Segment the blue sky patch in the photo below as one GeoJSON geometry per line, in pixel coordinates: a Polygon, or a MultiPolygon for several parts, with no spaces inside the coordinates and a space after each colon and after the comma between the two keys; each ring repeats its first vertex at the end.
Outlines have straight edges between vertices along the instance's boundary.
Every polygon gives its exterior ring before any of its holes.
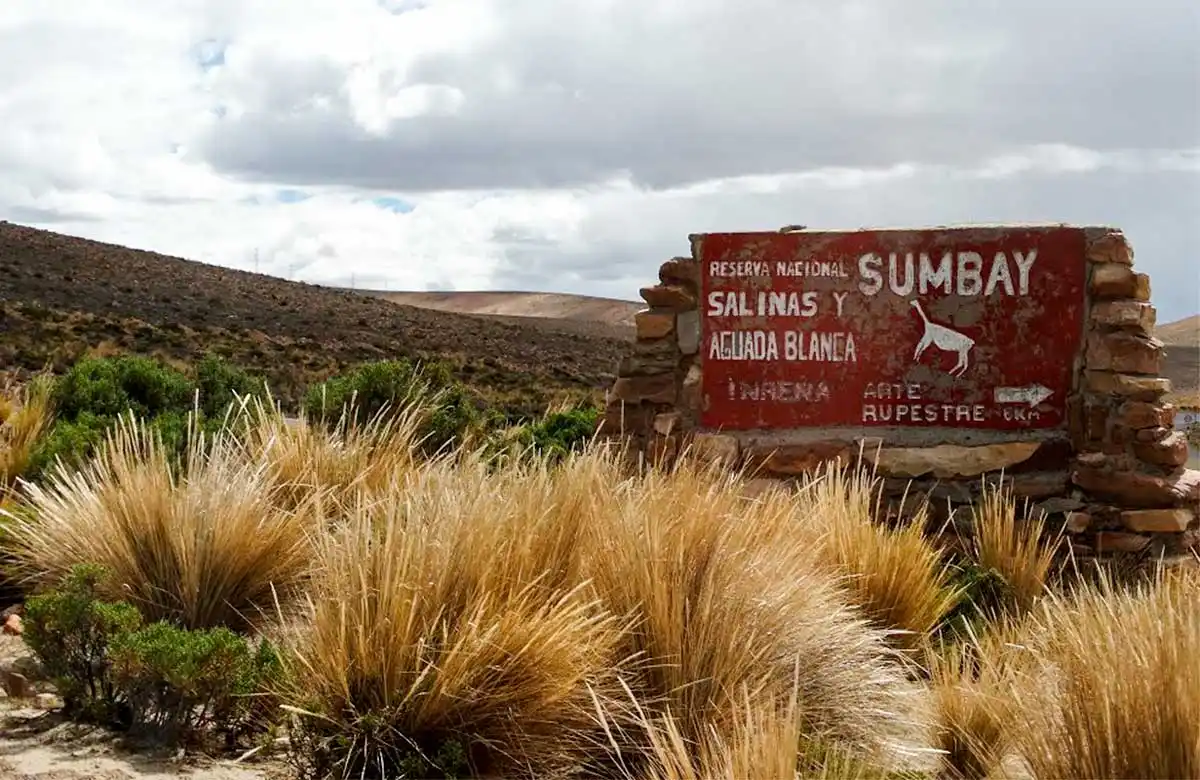
{"type": "Polygon", "coordinates": [[[412,212],[415,208],[415,206],[401,199],[389,196],[374,198],[373,203],[380,208],[397,213],[406,214],[412,212]]]}
{"type": "Polygon", "coordinates": [[[196,52],[197,63],[202,70],[206,71],[225,65],[225,55],[227,42],[215,39],[206,39],[198,45],[196,52]]]}
{"type": "Polygon", "coordinates": [[[278,190],[275,195],[275,198],[278,202],[288,204],[301,202],[310,198],[312,196],[301,190],[288,188],[278,190]]]}

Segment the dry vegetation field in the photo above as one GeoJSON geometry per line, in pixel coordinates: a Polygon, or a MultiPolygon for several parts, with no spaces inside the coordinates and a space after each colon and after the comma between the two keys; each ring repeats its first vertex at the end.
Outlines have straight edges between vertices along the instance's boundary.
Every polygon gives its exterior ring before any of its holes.
{"type": "MultiPolygon", "coordinates": [[[[16,380],[0,393],[0,596],[17,596],[0,642],[0,780],[332,778],[515,777],[644,780],[823,778],[1200,778],[1200,574],[1193,568],[1081,567],[1055,529],[1018,521],[1009,496],[989,493],[953,548],[935,547],[921,516],[900,526],[875,520],[876,483],[864,475],[831,471],[773,490],[689,458],[671,472],[635,470],[602,441],[562,454],[592,417],[566,412],[535,430],[523,422],[563,399],[597,399],[629,342],[628,302],[523,294],[360,294],[299,284],[0,223],[0,367],[16,380]],[[467,403],[415,394],[375,417],[311,415],[313,385],[363,362],[430,356],[443,359],[472,394],[503,414],[491,417],[467,403]],[[220,364],[191,384],[137,364],[95,363],[71,376],[79,357],[134,354],[188,367],[209,352],[264,376],[280,406],[256,397],[186,420],[193,388],[237,383],[220,364]],[[113,422],[113,407],[131,399],[154,413],[113,422]],[[437,452],[417,434],[433,430],[453,444],[437,452]],[[83,455],[52,469],[46,454],[83,455]],[[70,380],[34,376],[45,366],[70,380]]],[[[1200,320],[1161,326],[1178,398],[1200,391],[1200,320]]],[[[392,389],[396,375],[371,370],[364,379],[392,389]]]]}
{"type": "Polygon", "coordinates": [[[919,522],[888,527],[873,520],[874,485],[867,476],[830,470],[796,486],[762,491],[691,458],[671,472],[633,470],[600,441],[561,461],[489,454],[471,443],[431,456],[413,441],[428,408],[420,399],[363,423],[289,422],[267,404],[245,403],[210,437],[197,437],[179,462],[133,417],[118,425],[92,460],[29,484],[14,479],[51,412],[43,386],[9,390],[3,410],[3,555],[29,589],[15,662],[2,670],[55,697],[12,701],[0,731],[0,778],[165,777],[182,770],[197,778],[308,777],[763,778],[1180,778],[1200,776],[1200,577],[1192,569],[1075,571],[1051,530],[1015,521],[1011,501],[993,492],[977,509],[973,531],[958,553],[931,547],[919,522]]]}

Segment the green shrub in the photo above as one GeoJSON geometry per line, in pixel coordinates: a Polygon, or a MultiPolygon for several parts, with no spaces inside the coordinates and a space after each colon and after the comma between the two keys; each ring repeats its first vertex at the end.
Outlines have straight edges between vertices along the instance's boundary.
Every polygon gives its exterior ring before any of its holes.
{"type": "Polygon", "coordinates": [[[349,372],[310,387],[304,399],[304,409],[309,418],[335,424],[349,410],[348,418],[361,426],[385,411],[399,412],[412,402],[425,401],[426,407],[417,434],[422,440],[422,450],[428,454],[454,447],[464,442],[469,433],[480,425],[482,416],[475,400],[463,384],[457,382],[448,366],[438,362],[415,363],[401,359],[360,364],[349,372]]]}
{"type": "Polygon", "coordinates": [[[232,403],[236,400],[235,396],[245,397],[256,396],[262,399],[266,394],[266,386],[264,380],[251,374],[240,367],[229,363],[219,356],[208,354],[196,366],[196,381],[200,399],[200,410],[205,417],[215,420],[221,420],[232,403]]]}
{"type": "Polygon", "coordinates": [[[46,671],[64,701],[64,708],[69,716],[87,720],[105,722],[119,719],[121,696],[113,684],[108,661],[109,644],[124,632],[135,630],[141,624],[141,617],[135,607],[123,602],[105,602],[97,598],[98,587],[107,575],[102,566],[82,565],[74,568],[58,589],[30,597],[25,606],[25,642],[46,671]]]}
{"type": "Polygon", "coordinates": [[[562,412],[549,413],[545,418],[522,429],[519,440],[522,445],[530,448],[533,454],[551,461],[559,461],[570,453],[582,450],[591,440],[595,433],[600,416],[599,409],[585,407],[562,412]]]}
{"type": "Polygon", "coordinates": [[[56,384],[52,395],[58,418],[73,421],[86,413],[111,420],[131,410],[139,417],[152,418],[166,412],[185,412],[192,407],[194,385],[184,374],[155,360],[138,356],[121,356],[110,358],[85,358],[76,363],[56,384]]]}
{"type": "Polygon", "coordinates": [[[103,567],[91,564],[75,566],[58,588],[32,597],[26,603],[25,640],[62,695],[68,717],[131,729],[135,734],[172,745],[193,743],[210,734],[224,739],[228,747],[242,737],[269,725],[275,699],[265,692],[277,684],[283,666],[274,647],[264,640],[254,649],[246,638],[226,628],[189,631],[161,621],[144,626],[141,614],[130,603],[103,601],[98,594],[108,574],[103,567]]]}
{"type": "Polygon", "coordinates": [[[56,459],[61,459],[64,465],[69,468],[80,465],[84,459],[91,456],[104,437],[104,433],[112,423],[112,418],[103,417],[84,411],[72,420],[61,418],[55,421],[47,435],[41,439],[31,455],[27,473],[29,479],[36,480],[54,467],[56,459]]]}
{"type": "Polygon", "coordinates": [[[230,747],[238,738],[265,725],[264,688],[276,680],[281,666],[274,648],[263,639],[255,651],[244,637],[224,627],[204,630],[186,630],[164,622],[157,622],[115,638],[110,648],[113,682],[129,705],[132,733],[170,744],[191,744],[210,734],[222,736],[230,747]]]}
{"type": "Polygon", "coordinates": [[[226,422],[226,413],[236,396],[266,396],[265,384],[244,370],[214,355],[208,355],[194,368],[195,379],[159,362],[144,357],[87,358],[80,361],[56,381],[52,394],[57,420],[32,453],[27,475],[32,480],[44,476],[59,457],[68,468],[76,467],[93,455],[119,416],[131,414],[148,421],[175,461],[181,462],[187,451],[189,439],[189,416],[195,416],[195,429],[210,434],[217,432],[226,422]]]}

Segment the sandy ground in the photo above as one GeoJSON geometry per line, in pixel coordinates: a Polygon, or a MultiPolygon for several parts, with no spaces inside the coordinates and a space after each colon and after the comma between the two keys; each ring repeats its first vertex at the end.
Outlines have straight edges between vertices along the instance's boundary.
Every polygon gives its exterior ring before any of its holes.
{"type": "Polygon", "coordinates": [[[31,679],[33,697],[14,699],[0,688],[0,780],[163,780],[183,777],[198,780],[282,780],[288,776],[283,765],[261,762],[237,763],[190,756],[156,755],[123,749],[117,736],[101,729],[66,722],[53,707],[58,703],[45,693],[50,685],[36,679],[36,672],[31,669],[32,660],[22,641],[16,637],[0,635],[0,677],[19,670],[31,679]]]}

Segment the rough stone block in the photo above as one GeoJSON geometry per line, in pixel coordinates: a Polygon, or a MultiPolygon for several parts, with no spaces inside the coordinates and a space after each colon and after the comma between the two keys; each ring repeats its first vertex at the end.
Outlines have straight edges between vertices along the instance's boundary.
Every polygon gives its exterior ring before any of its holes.
{"type": "Polygon", "coordinates": [[[1087,367],[1091,370],[1112,371],[1130,374],[1156,375],[1160,372],[1161,362],[1165,355],[1164,342],[1121,331],[1104,334],[1092,334],[1088,340],[1086,352],[1087,367]]]}
{"type": "Polygon", "coordinates": [[[673,404],[677,399],[675,377],[672,373],[656,376],[619,377],[613,385],[612,394],[615,398],[628,403],[637,403],[641,402],[673,404]]]}
{"type": "Polygon", "coordinates": [[[682,286],[676,285],[656,285],[642,288],[639,293],[643,299],[649,306],[679,312],[695,308],[697,303],[696,293],[682,286]]]}
{"type": "Polygon", "coordinates": [[[696,433],[693,437],[691,443],[691,452],[700,462],[718,464],[732,468],[738,465],[740,457],[740,444],[737,438],[731,435],[708,433],[696,433]]]}
{"type": "Polygon", "coordinates": [[[1033,472],[1066,471],[1069,467],[1076,452],[1075,448],[1070,440],[1064,437],[1055,437],[1041,442],[1032,456],[1016,466],[1006,471],[1010,474],[1016,475],[1026,471],[1033,472]]]}
{"type": "Polygon", "coordinates": [[[1170,380],[1160,377],[1134,375],[1104,371],[1088,370],[1085,377],[1086,389],[1093,393],[1121,396],[1135,400],[1154,401],[1171,391],[1170,380]]]}
{"type": "Polygon", "coordinates": [[[1163,425],[1155,427],[1138,430],[1134,435],[1133,440],[1140,443],[1152,443],[1160,441],[1168,436],[1172,431],[1163,425]]]}
{"type": "Polygon", "coordinates": [[[697,414],[701,411],[701,406],[703,398],[702,377],[702,370],[698,364],[692,364],[687,370],[683,380],[680,398],[680,404],[683,409],[691,413],[697,414]]]}
{"type": "Polygon", "coordinates": [[[826,441],[801,444],[768,446],[754,446],[746,448],[745,461],[757,468],[772,474],[785,475],[799,475],[816,470],[825,463],[835,460],[848,465],[852,460],[854,451],[852,443],[844,441],[826,441]]]}
{"type": "Polygon", "coordinates": [[[1151,304],[1137,301],[1121,300],[1101,302],[1096,304],[1092,309],[1090,318],[1093,323],[1113,328],[1128,329],[1133,331],[1147,334],[1152,331],[1156,323],[1156,310],[1151,304]]]}
{"type": "Polygon", "coordinates": [[[690,310],[679,314],[676,319],[676,328],[679,351],[686,355],[692,355],[698,353],[700,341],[700,315],[698,310],[690,310]]]}
{"type": "Polygon", "coordinates": [[[1107,228],[1085,230],[1087,244],[1085,252],[1088,260],[1097,263],[1113,263],[1127,265],[1133,264],[1134,252],[1121,230],[1107,228]]]}
{"type": "Polygon", "coordinates": [[[1129,299],[1141,302],[1149,302],[1151,294],[1150,281],[1146,274],[1134,272],[1130,266],[1117,263],[1105,263],[1094,266],[1089,286],[1090,291],[1094,297],[1100,300],[1129,299]]]}
{"type": "Polygon", "coordinates": [[[654,340],[664,338],[672,333],[675,327],[675,314],[668,312],[658,312],[649,309],[640,311],[635,314],[635,323],[637,338],[641,340],[654,340]]]}
{"type": "Polygon", "coordinates": [[[1137,553],[1142,551],[1149,545],[1151,540],[1147,537],[1132,533],[1116,532],[1100,532],[1096,534],[1096,551],[1102,553],[1118,552],[1123,553],[1137,553]]]}
{"type": "Polygon", "coordinates": [[[1039,499],[1059,495],[1066,492],[1069,486],[1070,478],[1069,471],[1054,471],[1052,472],[1035,472],[1014,474],[1006,480],[1008,488],[1014,498],[1023,499],[1039,499]]]}
{"type": "Polygon", "coordinates": [[[1126,401],[1120,405],[1116,411],[1114,422],[1127,428],[1135,430],[1158,427],[1172,426],[1175,408],[1169,404],[1159,404],[1136,401],[1126,401]]]}
{"type": "Polygon", "coordinates": [[[695,290],[699,290],[700,274],[699,263],[692,258],[684,257],[676,257],[663,263],[659,270],[659,281],[665,285],[683,285],[695,290]]]}
{"type": "Polygon", "coordinates": [[[1170,508],[1178,506],[1193,507],[1200,504],[1200,471],[1182,469],[1165,476],[1144,473],[1133,471],[1079,466],[1072,473],[1072,482],[1090,494],[1129,508],[1170,508]]]}
{"type": "Polygon", "coordinates": [[[669,436],[676,432],[680,424],[681,418],[679,412],[667,412],[655,416],[653,422],[653,427],[654,431],[663,436],[669,436]]]}
{"type": "Polygon", "coordinates": [[[987,472],[1010,468],[1030,458],[1039,447],[1039,442],[1012,442],[978,446],[941,445],[925,448],[890,448],[881,450],[877,455],[864,453],[864,460],[873,461],[881,475],[887,477],[918,477],[930,474],[939,479],[948,479],[978,476],[987,472]]]}
{"type": "Polygon", "coordinates": [[[677,359],[673,354],[645,355],[629,354],[622,357],[618,365],[618,377],[636,377],[667,374],[671,373],[676,369],[677,359]]]}
{"type": "Polygon", "coordinates": [[[650,428],[656,412],[654,406],[639,404],[624,404],[619,401],[608,404],[605,410],[605,415],[601,425],[601,432],[607,434],[618,434],[630,432],[645,432],[650,428]]]}
{"type": "MultiPolygon", "coordinates": [[[[1169,431],[1164,437],[1150,441],[1138,441],[1133,444],[1133,454],[1144,462],[1167,467],[1179,467],[1187,463],[1188,457],[1188,443],[1185,433],[1181,431],[1169,431]]],[[[1139,431],[1139,437],[1143,434],[1167,429],[1157,429],[1153,428],[1139,431]]]]}
{"type": "Polygon", "coordinates": [[[1092,517],[1088,512],[1072,511],[1067,514],[1065,520],[1065,527],[1068,532],[1074,534],[1079,534],[1084,533],[1090,529],[1092,525],[1092,517]]]}
{"type": "Polygon", "coordinates": [[[1186,531],[1195,518],[1195,514],[1189,509],[1179,508],[1175,509],[1141,510],[1122,511],[1121,516],[1122,525],[1130,531],[1146,533],[1174,533],[1186,531]]]}
{"type": "Polygon", "coordinates": [[[1064,514],[1077,511],[1083,508],[1084,504],[1081,500],[1069,497],[1058,496],[1049,498],[1040,502],[1036,505],[1039,510],[1048,515],[1057,514],[1064,514]]]}

